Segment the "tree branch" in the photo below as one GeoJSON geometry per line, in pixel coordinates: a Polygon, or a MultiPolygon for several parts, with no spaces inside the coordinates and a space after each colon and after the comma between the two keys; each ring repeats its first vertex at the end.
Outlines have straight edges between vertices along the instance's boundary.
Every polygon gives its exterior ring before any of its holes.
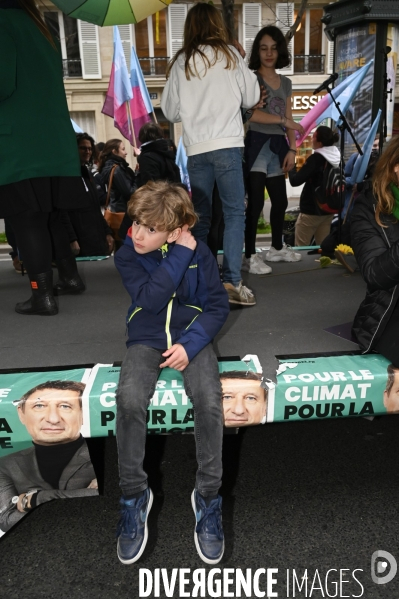
{"type": "Polygon", "coordinates": [[[290,42],[298,28],[302,19],[302,17],[305,11],[307,6],[308,0],[302,0],[301,3],[300,7],[298,11],[297,16],[293,24],[290,28],[285,35],[286,40],[288,45],[289,41],[290,42]]]}

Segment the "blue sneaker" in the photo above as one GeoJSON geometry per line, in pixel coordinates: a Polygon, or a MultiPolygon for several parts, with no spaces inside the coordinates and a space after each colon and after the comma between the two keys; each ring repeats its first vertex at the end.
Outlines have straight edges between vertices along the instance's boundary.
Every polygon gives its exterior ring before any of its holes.
{"type": "Polygon", "coordinates": [[[222,498],[219,496],[211,501],[209,506],[206,506],[205,500],[195,488],[191,497],[192,506],[196,517],[196,524],[194,534],[194,538],[197,551],[202,560],[208,564],[216,564],[222,559],[224,551],[224,539],[221,510],[222,504],[222,498]]]}
{"type": "Polygon", "coordinates": [[[120,512],[121,516],[118,523],[116,536],[118,537],[117,552],[119,560],[124,564],[131,564],[137,561],[141,556],[147,543],[148,535],[147,519],[153,502],[153,495],[151,489],[147,488],[142,497],[138,499],[133,499],[127,500],[122,497],[120,501],[121,508],[120,512]]]}

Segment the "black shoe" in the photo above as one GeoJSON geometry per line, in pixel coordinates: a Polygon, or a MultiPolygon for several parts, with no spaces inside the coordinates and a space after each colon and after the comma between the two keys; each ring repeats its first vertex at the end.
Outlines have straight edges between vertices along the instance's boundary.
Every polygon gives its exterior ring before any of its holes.
{"type": "Polygon", "coordinates": [[[58,312],[58,307],[55,301],[53,293],[52,274],[51,270],[44,273],[33,275],[29,275],[32,291],[32,295],[29,300],[16,304],[15,311],[20,314],[33,315],[41,315],[45,316],[56,315],[58,312]]]}
{"type": "Polygon", "coordinates": [[[85,286],[79,275],[77,268],[75,257],[71,256],[72,257],[56,261],[56,263],[59,275],[59,279],[54,286],[54,295],[77,294],[81,293],[85,290],[85,286]]]}

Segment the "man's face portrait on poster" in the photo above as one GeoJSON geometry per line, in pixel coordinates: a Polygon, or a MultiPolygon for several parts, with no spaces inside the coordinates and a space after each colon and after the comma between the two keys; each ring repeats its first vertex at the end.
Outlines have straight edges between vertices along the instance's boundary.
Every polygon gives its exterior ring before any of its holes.
{"type": "Polygon", "coordinates": [[[18,416],[32,438],[33,442],[39,445],[48,445],[69,443],[79,438],[83,420],[81,395],[84,389],[84,384],[76,382],[66,381],[64,389],[51,387],[51,381],[48,388],[43,384],[28,392],[18,403],[18,416]]]}
{"type": "Polygon", "coordinates": [[[385,391],[383,396],[384,406],[388,413],[399,413],[399,369],[392,364],[390,364],[387,369],[388,377],[385,391]]]}
{"type": "Polygon", "coordinates": [[[267,403],[267,390],[261,386],[262,376],[263,375],[249,371],[228,371],[220,374],[222,389],[222,394],[224,421],[225,427],[236,427],[256,425],[265,423],[266,419],[267,403]]]}

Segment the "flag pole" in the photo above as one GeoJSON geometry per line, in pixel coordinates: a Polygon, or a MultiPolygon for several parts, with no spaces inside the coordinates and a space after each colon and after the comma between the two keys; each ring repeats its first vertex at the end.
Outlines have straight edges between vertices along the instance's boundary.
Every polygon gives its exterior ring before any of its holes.
{"type": "Polygon", "coordinates": [[[133,141],[134,147],[137,147],[136,139],[133,124],[132,119],[130,106],[130,102],[128,101],[126,101],[126,103],[128,118],[129,127],[132,134],[133,141]]]}
{"type": "Polygon", "coordinates": [[[156,116],[154,108],[152,111],[152,114],[154,118],[155,123],[158,124],[158,122],[156,116]]]}

